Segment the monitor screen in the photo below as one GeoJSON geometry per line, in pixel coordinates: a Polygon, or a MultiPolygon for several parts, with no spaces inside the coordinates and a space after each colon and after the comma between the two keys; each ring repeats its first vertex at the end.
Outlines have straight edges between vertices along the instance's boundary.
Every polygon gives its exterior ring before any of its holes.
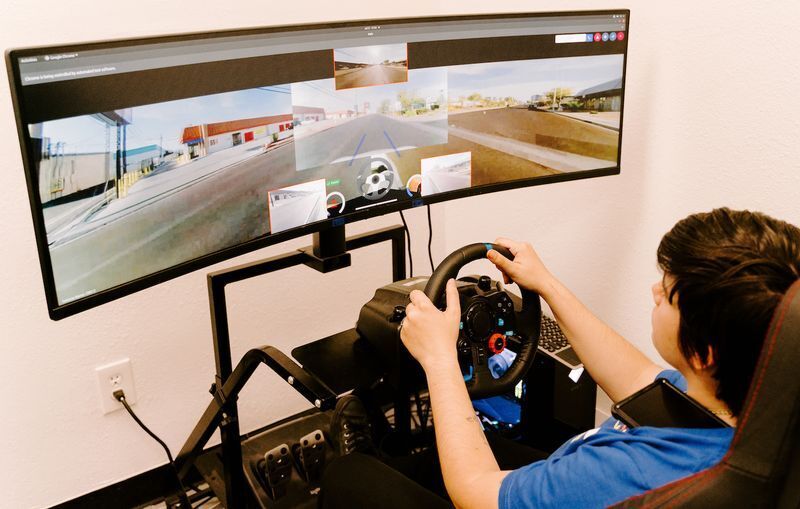
{"type": "Polygon", "coordinates": [[[50,314],[57,319],[218,261],[303,234],[402,209],[502,189],[618,173],[629,12],[621,11],[419,18],[266,28],[16,50],[6,53],[50,314]]]}

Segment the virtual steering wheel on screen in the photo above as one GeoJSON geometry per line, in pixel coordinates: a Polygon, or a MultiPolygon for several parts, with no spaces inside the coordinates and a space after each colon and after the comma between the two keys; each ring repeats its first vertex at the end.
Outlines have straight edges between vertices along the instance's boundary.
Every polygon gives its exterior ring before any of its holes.
{"type": "Polygon", "coordinates": [[[369,200],[374,201],[384,198],[395,186],[396,171],[390,161],[383,157],[376,156],[370,159],[368,164],[363,165],[356,179],[357,184],[363,197],[369,200]]]}
{"type": "MultiPolygon", "coordinates": [[[[513,305],[514,298],[488,277],[482,276],[476,280],[472,278],[460,279],[459,290],[461,309],[461,328],[457,345],[459,362],[464,373],[468,391],[471,398],[476,399],[507,393],[519,382],[532,364],[538,343],[541,324],[541,302],[538,294],[521,288],[522,299],[521,307],[513,305]],[[498,378],[494,378],[489,368],[489,357],[500,353],[507,348],[517,354],[510,367],[498,378]]],[[[428,280],[424,292],[436,306],[441,308],[445,302],[444,290],[448,280],[457,276],[461,268],[470,262],[484,258],[491,248],[509,258],[513,258],[509,250],[502,246],[486,243],[476,243],[461,248],[452,253],[442,261],[428,280]]]]}

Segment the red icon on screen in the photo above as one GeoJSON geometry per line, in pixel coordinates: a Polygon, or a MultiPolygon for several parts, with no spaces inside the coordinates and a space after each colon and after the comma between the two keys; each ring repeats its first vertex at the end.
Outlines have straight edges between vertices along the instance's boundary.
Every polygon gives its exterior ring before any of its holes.
{"type": "Polygon", "coordinates": [[[602,37],[602,34],[600,33],[595,33],[594,36],[594,41],[597,42],[601,41],[602,37]]]}
{"type": "Polygon", "coordinates": [[[618,32],[616,37],[618,41],[620,41],[624,39],[625,33],[623,32],[618,32]]]}

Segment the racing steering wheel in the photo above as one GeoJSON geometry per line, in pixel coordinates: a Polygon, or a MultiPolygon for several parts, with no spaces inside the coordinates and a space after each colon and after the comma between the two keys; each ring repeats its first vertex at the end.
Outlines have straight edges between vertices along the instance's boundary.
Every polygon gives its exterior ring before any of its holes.
{"type": "MultiPolygon", "coordinates": [[[[460,291],[461,311],[461,326],[457,347],[462,372],[467,372],[465,379],[470,398],[477,399],[510,392],[531,366],[538,343],[541,325],[541,302],[538,294],[520,287],[522,298],[521,309],[515,310],[507,293],[498,287],[493,292],[488,277],[483,276],[477,286],[483,288],[473,296],[465,297],[460,291]],[[488,366],[488,359],[491,355],[499,353],[509,345],[517,356],[506,372],[498,378],[493,377],[488,366]],[[470,364],[471,369],[467,370],[466,364],[470,364]]],[[[460,269],[470,262],[484,258],[489,250],[493,249],[511,260],[513,256],[506,247],[488,243],[474,243],[461,248],[452,253],[442,261],[428,280],[424,293],[440,309],[445,301],[444,289],[448,280],[457,276],[460,269]]]]}

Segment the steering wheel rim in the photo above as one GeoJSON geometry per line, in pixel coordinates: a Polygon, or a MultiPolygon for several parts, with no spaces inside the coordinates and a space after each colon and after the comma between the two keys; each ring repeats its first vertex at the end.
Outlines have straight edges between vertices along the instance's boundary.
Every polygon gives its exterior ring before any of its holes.
{"type": "MultiPolygon", "coordinates": [[[[477,353],[482,346],[475,344],[471,345],[472,354],[473,376],[467,383],[468,392],[471,398],[476,399],[505,393],[513,389],[514,385],[523,377],[532,364],[539,338],[541,323],[541,302],[538,294],[520,287],[522,298],[522,309],[514,312],[517,324],[517,331],[522,340],[516,357],[509,369],[499,378],[493,378],[488,368],[488,362],[479,364],[477,353]]],[[[470,262],[485,258],[489,250],[494,250],[512,260],[513,256],[507,248],[490,243],[475,243],[463,247],[448,255],[438,266],[427,282],[424,293],[437,307],[441,307],[443,303],[445,286],[448,280],[457,276],[460,269],[470,262]]]]}

